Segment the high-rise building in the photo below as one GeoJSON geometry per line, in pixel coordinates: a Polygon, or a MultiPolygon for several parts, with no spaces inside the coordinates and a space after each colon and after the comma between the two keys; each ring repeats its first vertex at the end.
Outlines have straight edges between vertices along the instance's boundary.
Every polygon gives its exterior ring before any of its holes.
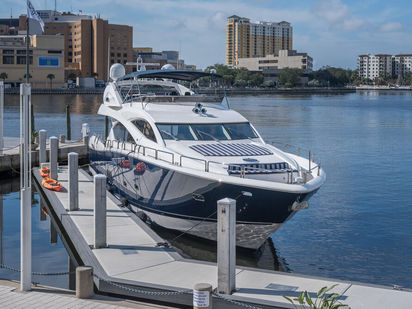
{"type": "Polygon", "coordinates": [[[283,21],[278,23],[272,22],[260,22],[252,23],[249,19],[233,15],[228,18],[226,26],[226,65],[237,66],[239,58],[265,57],[266,55],[277,54],[281,50],[292,50],[292,31],[293,29],[290,23],[283,21]]]}
{"type": "MultiPolygon", "coordinates": [[[[108,74],[108,70],[111,64],[118,63],[124,64],[133,60],[133,30],[132,26],[109,24],[109,22],[98,17],[94,18],[87,15],[79,15],[71,13],[63,13],[51,11],[39,11],[40,15],[44,17],[45,27],[44,32],[48,35],[63,35],[65,39],[65,71],[66,79],[72,72],[78,77],[89,77],[96,74],[98,79],[107,80],[108,74]]],[[[24,28],[26,16],[20,16],[20,28],[24,28]]],[[[126,73],[132,72],[132,67],[126,66],[126,73]]]]}

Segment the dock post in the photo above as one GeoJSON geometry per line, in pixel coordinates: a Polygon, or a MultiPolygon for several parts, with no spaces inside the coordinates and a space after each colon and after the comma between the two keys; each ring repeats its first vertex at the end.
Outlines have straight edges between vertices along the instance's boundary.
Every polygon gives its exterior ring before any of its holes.
{"type": "Polygon", "coordinates": [[[59,143],[65,143],[66,142],[66,138],[64,134],[60,134],[59,137],[59,143]]]}
{"type": "Polygon", "coordinates": [[[50,240],[50,244],[57,244],[58,238],[58,236],[57,231],[51,218],[49,218],[49,224],[50,240]]]}
{"type": "Polygon", "coordinates": [[[58,154],[59,142],[57,137],[53,136],[54,137],[50,137],[50,142],[49,140],[50,148],[50,178],[53,179],[57,180],[58,176],[57,166],[58,158],[58,154]]]}
{"type": "Polygon", "coordinates": [[[76,268],[76,297],[84,299],[84,298],[88,298],[92,297],[94,293],[93,288],[93,282],[92,267],[88,266],[81,266],[76,268]]]}
{"type": "Polygon", "coordinates": [[[83,143],[86,145],[88,145],[90,129],[88,123],[83,123],[82,126],[81,134],[82,134],[83,143]]]}
{"type": "Polygon", "coordinates": [[[193,309],[212,309],[212,285],[207,283],[199,283],[194,286],[193,293],[193,309]]]}
{"type": "Polygon", "coordinates": [[[107,230],[106,227],[107,223],[106,214],[106,175],[99,174],[94,176],[94,249],[103,248],[107,246],[106,237],[107,230]]]}
{"type": "Polygon", "coordinates": [[[68,197],[69,210],[72,211],[77,210],[79,209],[78,186],[78,154],[74,152],[70,152],[68,155],[68,165],[69,173],[68,180],[69,184],[68,197]]]}
{"type": "Polygon", "coordinates": [[[67,140],[71,140],[71,127],[70,110],[70,104],[66,104],[66,134],[67,140]]]}
{"type": "Polygon", "coordinates": [[[39,207],[40,213],[40,221],[46,221],[46,215],[44,211],[43,212],[43,207],[45,207],[45,204],[46,202],[44,198],[41,194],[39,194],[40,198],[40,203],[39,207]]]}
{"type": "Polygon", "coordinates": [[[3,153],[4,144],[3,129],[3,119],[4,101],[4,83],[2,80],[0,83],[0,155],[4,154],[3,153]]]}
{"type": "Polygon", "coordinates": [[[39,166],[41,166],[41,163],[46,163],[47,161],[46,145],[46,141],[47,131],[42,129],[42,130],[39,131],[39,166]]]}
{"type": "Polygon", "coordinates": [[[76,278],[75,274],[76,270],[75,263],[69,254],[68,259],[68,270],[69,274],[68,283],[68,289],[71,290],[76,290],[76,278]]]}
{"type": "Polygon", "coordinates": [[[218,276],[218,283],[217,292],[221,294],[231,294],[235,289],[235,277],[236,255],[236,200],[227,198],[217,201],[217,254],[218,276]]]}
{"type": "Polygon", "coordinates": [[[21,189],[20,212],[20,267],[21,271],[20,276],[20,289],[23,291],[27,291],[31,290],[31,283],[32,276],[31,272],[32,268],[32,253],[31,208],[32,204],[31,169],[31,136],[32,134],[30,121],[31,119],[31,111],[30,107],[31,103],[31,85],[27,83],[20,84],[20,134],[21,144],[20,149],[21,153],[20,158],[20,185],[21,189]]]}

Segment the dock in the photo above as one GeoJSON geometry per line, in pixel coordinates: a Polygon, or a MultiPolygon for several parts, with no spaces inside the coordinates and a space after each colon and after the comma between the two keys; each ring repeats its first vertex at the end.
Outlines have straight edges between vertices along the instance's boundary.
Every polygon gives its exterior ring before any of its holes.
{"type": "Polygon", "coordinates": [[[0,280],[0,305],[2,309],[11,309],[26,308],[37,309],[57,308],[64,309],[74,308],[91,309],[120,309],[133,308],[146,309],[165,308],[164,306],[145,304],[140,302],[104,296],[96,295],[89,299],[79,299],[75,297],[74,291],[52,287],[37,285],[29,292],[20,292],[18,282],[2,280],[0,280]]]}
{"type": "MultiPolygon", "coordinates": [[[[17,174],[20,169],[20,149],[19,147],[20,139],[16,137],[4,137],[4,143],[3,154],[0,155],[0,177],[5,175],[8,176],[8,174],[17,174]]],[[[58,158],[60,163],[67,162],[67,155],[71,152],[75,152],[79,154],[79,158],[80,162],[84,163],[88,163],[88,149],[86,145],[81,141],[66,141],[64,142],[60,142],[59,145],[58,158]]],[[[32,165],[33,166],[39,165],[39,156],[38,145],[34,144],[32,147],[31,157],[32,165]]],[[[49,158],[49,154],[50,148],[48,142],[46,145],[47,161],[49,158]]]]}
{"type": "MultiPolygon", "coordinates": [[[[52,214],[62,228],[79,259],[79,264],[93,267],[93,280],[98,291],[109,294],[142,299],[149,301],[161,301],[169,305],[184,306],[193,306],[193,287],[199,283],[210,283],[214,289],[217,285],[217,264],[183,258],[133,213],[107,191],[107,247],[93,249],[94,228],[94,189],[93,178],[83,170],[79,169],[79,210],[68,211],[68,168],[59,168],[58,179],[64,189],[60,192],[50,191],[41,187],[41,177],[38,169],[33,171],[34,178],[41,195],[48,201],[52,214]]],[[[340,301],[352,308],[408,308],[412,302],[412,291],[394,287],[389,287],[286,273],[236,266],[236,291],[230,295],[214,294],[213,300],[213,308],[238,308],[242,306],[252,308],[294,308],[283,296],[296,297],[303,291],[307,291],[314,298],[318,290],[325,286],[338,285],[331,292],[342,294],[340,301]]]]}

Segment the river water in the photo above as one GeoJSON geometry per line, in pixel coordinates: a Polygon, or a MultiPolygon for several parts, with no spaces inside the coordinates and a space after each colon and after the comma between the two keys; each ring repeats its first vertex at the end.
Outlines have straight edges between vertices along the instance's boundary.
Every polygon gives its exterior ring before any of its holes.
{"type": "MultiPolygon", "coordinates": [[[[238,264],[340,279],[388,285],[397,285],[412,288],[412,92],[389,92],[363,91],[355,94],[329,95],[284,95],[233,97],[229,99],[231,106],[250,120],[266,140],[299,146],[303,149],[310,149],[321,163],[327,174],[327,182],[311,199],[309,209],[301,211],[275,233],[260,254],[239,252],[238,264]]],[[[93,132],[103,133],[103,118],[96,115],[101,96],[55,96],[39,95],[33,97],[36,129],[45,128],[49,136],[65,133],[65,105],[71,104],[72,139],[80,138],[81,123],[88,122],[93,132]]],[[[50,244],[49,221],[40,221],[38,202],[33,204],[33,248],[34,270],[67,271],[68,256],[60,239],[54,244],[50,244]]],[[[7,184],[0,184],[3,195],[2,260],[5,264],[19,266],[19,193],[6,193],[18,189],[18,182],[14,189],[7,184]]],[[[182,254],[199,259],[215,260],[214,245],[201,243],[184,237],[174,243],[182,254]]],[[[18,136],[19,124],[19,107],[18,96],[6,96],[5,113],[5,136],[18,136]]],[[[34,281],[67,287],[67,277],[54,279],[37,277],[34,281]]],[[[0,277],[19,278],[16,274],[6,270],[0,270],[0,277]]],[[[173,232],[158,230],[160,234],[167,239],[174,238],[173,232]]],[[[38,200],[38,195],[34,194],[33,199],[38,200]]]]}

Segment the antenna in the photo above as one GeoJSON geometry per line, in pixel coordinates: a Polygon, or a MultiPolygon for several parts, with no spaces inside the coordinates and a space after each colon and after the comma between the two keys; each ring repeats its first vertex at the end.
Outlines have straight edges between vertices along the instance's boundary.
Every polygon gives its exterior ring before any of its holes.
{"type": "Polygon", "coordinates": [[[57,0],[55,0],[55,9],[54,9],[56,13],[57,11],[57,0]]]}

